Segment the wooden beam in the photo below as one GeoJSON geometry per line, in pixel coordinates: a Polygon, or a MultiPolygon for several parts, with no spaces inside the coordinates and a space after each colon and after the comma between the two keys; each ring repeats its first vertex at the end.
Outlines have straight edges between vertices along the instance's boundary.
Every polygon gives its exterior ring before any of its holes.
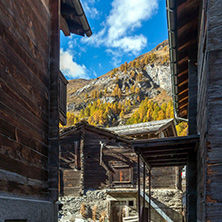
{"type": "Polygon", "coordinates": [[[187,48],[193,45],[196,45],[197,41],[197,39],[195,38],[193,39],[192,39],[183,44],[182,44],[178,47],[178,51],[183,50],[185,48],[187,48]]]}
{"type": "Polygon", "coordinates": [[[180,151],[176,151],[174,152],[169,154],[169,153],[168,151],[157,153],[149,153],[149,156],[148,156],[144,154],[146,157],[148,162],[149,158],[153,158],[157,157],[159,158],[171,155],[184,155],[188,154],[190,150],[178,150],[180,151]]]}
{"type": "Polygon", "coordinates": [[[67,23],[64,17],[60,14],[60,28],[63,32],[65,36],[70,36],[70,31],[67,23]]]}
{"type": "Polygon", "coordinates": [[[179,101],[179,107],[183,108],[183,107],[188,105],[188,99],[184,99],[181,101],[179,101]]]}
{"type": "Polygon", "coordinates": [[[188,63],[188,56],[182,58],[178,61],[178,65],[181,65],[183,63],[188,63]]]}
{"type": "Polygon", "coordinates": [[[169,146],[183,144],[188,144],[195,143],[199,141],[199,135],[194,135],[190,136],[177,137],[167,138],[160,139],[144,140],[137,140],[131,141],[131,144],[136,148],[137,146],[141,146],[139,148],[141,149],[143,147],[150,147],[165,146],[169,146]]]}
{"type": "Polygon", "coordinates": [[[188,101],[186,104],[186,100],[182,105],[179,106],[179,109],[183,109],[184,108],[188,109],[188,101]]]}
{"type": "Polygon", "coordinates": [[[148,162],[152,165],[151,166],[154,164],[158,164],[161,163],[159,164],[171,163],[176,161],[177,162],[187,162],[188,160],[188,158],[186,157],[184,158],[173,158],[158,160],[151,160],[148,162]]]}
{"type": "Polygon", "coordinates": [[[188,84],[188,79],[186,79],[182,82],[179,82],[178,87],[180,87],[184,85],[184,84],[188,84]]]}
{"type": "MultiPolygon", "coordinates": [[[[190,39],[190,37],[193,37],[192,34],[193,31],[194,33],[198,24],[198,18],[196,18],[192,20],[188,23],[185,23],[184,26],[180,27],[177,31],[178,36],[179,40],[179,44],[180,42],[180,37],[182,40],[182,35],[185,39],[184,38],[183,43],[186,39],[190,39]]],[[[197,35],[196,37],[197,40],[197,35]]],[[[197,34],[197,32],[195,33],[197,34]]],[[[180,44],[179,45],[180,47],[180,44]]]]}
{"type": "Polygon", "coordinates": [[[163,160],[167,160],[171,158],[172,158],[176,159],[175,158],[179,160],[179,159],[183,159],[188,157],[188,154],[186,153],[184,154],[167,155],[163,156],[159,157],[161,156],[156,156],[156,158],[154,157],[150,157],[150,156],[146,158],[148,162],[149,161],[151,163],[156,161],[157,160],[161,161],[161,160],[165,161],[163,160]]]}
{"type": "Polygon", "coordinates": [[[179,96],[181,95],[181,97],[183,93],[187,93],[188,96],[188,88],[187,88],[182,91],[178,93],[178,97],[179,96]]]}
{"type": "Polygon", "coordinates": [[[185,97],[180,100],[179,99],[179,103],[185,100],[189,101],[188,100],[189,97],[187,97],[189,96],[185,97]]]}
{"type": "Polygon", "coordinates": [[[188,69],[187,69],[185,70],[184,71],[179,73],[178,76],[178,78],[185,76],[187,76],[188,79],[188,69]]]}
{"type": "Polygon", "coordinates": [[[179,17],[178,20],[177,28],[180,29],[184,27],[185,25],[193,22],[193,23],[197,20],[198,20],[199,9],[197,8],[193,9],[195,10],[189,10],[183,17],[179,17]]]}
{"type": "Polygon", "coordinates": [[[188,63],[183,63],[179,65],[178,68],[178,72],[179,74],[187,70],[188,68],[188,63]]]}
{"type": "Polygon", "coordinates": [[[146,161],[146,159],[142,153],[143,152],[140,152],[140,156],[143,162],[145,162],[145,164],[148,170],[152,169],[151,168],[150,164],[146,161]]]}
{"type": "Polygon", "coordinates": [[[146,182],[146,171],[145,167],[146,169],[145,162],[143,162],[143,222],[145,219],[145,198],[146,192],[145,194],[146,182]]]}
{"type": "Polygon", "coordinates": [[[138,167],[137,172],[138,186],[138,212],[139,222],[141,222],[141,215],[140,211],[141,207],[140,196],[140,154],[138,154],[138,158],[137,165],[138,167]]]}
{"type": "Polygon", "coordinates": [[[155,149],[151,148],[152,147],[147,147],[146,150],[143,151],[143,155],[145,156],[145,159],[148,153],[153,153],[168,152],[170,156],[172,154],[170,153],[176,152],[180,150],[190,150],[194,149],[195,145],[196,144],[190,144],[188,145],[190,146],[186,145],[182,147],[174,146],[170,147],[170,146],[165,147],[167,146],[163,147],[155,147],[155,149]]]}
{"type": "Polygon", "coordinates": [[[178,87],[178,91],[181,92],[185,90],[186,89],[188,89],[188,82],[184,84],[183,85],[178,87]]]}
{"type": "Polygon", "coordinates": [[[153,163],[152,168],[156,167],[154,168],[159,167],[166,167],[179,166],[183,166],[187,165],[187,162],[175,162],[173,163],[156,164],[154,164],[153,163]]]}
{"type": "Polygon", "coordinates": [[[149,171],[149,220],[147,221],[151,222],[151,168],[149,171]]]}

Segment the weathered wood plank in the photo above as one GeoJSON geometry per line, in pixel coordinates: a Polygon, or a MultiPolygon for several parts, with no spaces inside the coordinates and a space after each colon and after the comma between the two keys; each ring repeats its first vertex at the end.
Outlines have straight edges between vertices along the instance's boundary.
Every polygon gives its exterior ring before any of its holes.
{"type": "Polygon", "coordinates": [[[46,155],[44,155],[39,152],[38,152],[31,147],[35,145],[35,144],[31,139],[29,143],[30,144],[25,145],[23,144],[19,141],[15,141],[9,138],[4,136],[0,133],[0,138],[2,143],[0,153],[6,155],[7,157],[7,155],[19,161],[24,162],[27,164],[30,164],[37,167],[47,170],[47,163],[48,159],[46,155]],[[31,144],[31,146],[28,145],[31,144]]]}
{"type": "Polygon", "coordinates": [[[26,4],[25,1],[16,1],[11,4],[11,10],[7,10],[8,8],[1,3],[0,9],[0,13],[1,17],[6,17],[8,18],[1,21],[4,26],[9,28],[9,30],[14,30],[11,33],[12,36],[17,39],[18,42],[20,42],[25,51],[30,54],[31,57],[43,67],[46,67],[46,61],[42,57],[43,53],[47,56],[48,52],[47,48],[48,44],[48,37],[47,39],[48,33],[47,26],[41,26],[41,22],[33,22],[35,21],[39,21],[39,18],[35,14],[29,4],[26,4]]]}
{"type": "Polygon", "coordinates": [[[47,105],[47,100],[43,101],[33,100],[30,100],[27,93],[26,95],[24,90],[22,94],[18,88],[14,88],[11,84],[8,85],[4,80],[0,78],[1,90],[2,91],[4,91],[11,99],[15,100],[29,112],[33,113],[36,116],[44,121],[47,121],[48,119],[47,105]]]}
{"type": "Polygon", "coordinates": [[[23,175],[21,176],[25,176],[28,178],[36,179],[44,181],[47,181],[48,176],[48,172],[47,171],[36,167],[31,165],[30,163],[28,164],[15,159],[8,156],[4,154],[0,154],[1,161],[0,162],[0,168],[10,172],[14,172],[15,173],[23,175]],[[16,167],[13,166],[17,165],[16,166],[16,167]]]}
{"type": "Polygon", "coordinates": [[[8,126],[5,127],[9,127],[10,124],[14,126],[17,130],[19,130],[23,133],[34,139],[32,140],[35,140],[36,145],[34,149],[39,152],[44,153],[42,154],[47,155],[48,153],[47,142],[48,144],[47,137],[47,133],[46,135],[43,131],[44,129],[41,130],[37,128],[25,119],[14,112],[10,109],[4,105],[0,103],[1,108],[0,112],[2,124],[4,121],[8,126]]]}
{"type": "MultiPolygon", "coordinates": [[[[28,110],[24,108],[21,104],[11,97],[0,88],[0,99],[1,103],[2,103],[9,108],[15,112],[22,117],[23,117],[29,122],[35,125],[37,128],[42,129],[47,129],[44,127],[47,127],[46,123],[49,121],[45,122],[43,120],[32,113],[28,110]]],[[[47,133],[47,131],[46,130],[42,131],[47,133]]]]}

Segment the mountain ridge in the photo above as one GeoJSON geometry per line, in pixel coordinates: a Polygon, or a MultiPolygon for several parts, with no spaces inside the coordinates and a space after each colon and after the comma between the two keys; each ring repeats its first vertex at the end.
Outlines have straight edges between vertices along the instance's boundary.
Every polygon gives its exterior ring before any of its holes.
{"type": "Polygon", "coordinates": [[[127,124],[142,121],[147,121],[164,118],[168,117],[168,118],[172,117],[172,103],[168,104],[171,99],[171,83],[169,61],[169,51],[168,40],[165,40],[150,51],[139,56],[128,63],[126,62],[118,67],[111,70],[102,76],[89,80],[84,79],[70,80],[68,86],[68,103],[67,107],[69,115],[72,117],[74,123],[84,118],[92,124],[103,126],[115,126],[121,124],[127,124]],[[138,118],[138,111],[144,100],[146,104],[145,107],[146,113],[148,110],[148,105],[153,112],[156,106],[156,114],[148,117],[138,118]],[[168,113],[166,116],[166,107],[168,107],[168,113]],[[163,109],[161,114],[161,109],[163,109]]]}

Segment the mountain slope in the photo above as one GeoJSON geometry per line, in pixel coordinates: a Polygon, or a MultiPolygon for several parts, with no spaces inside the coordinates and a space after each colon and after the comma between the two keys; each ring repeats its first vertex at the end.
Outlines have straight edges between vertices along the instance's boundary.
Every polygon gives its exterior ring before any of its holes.
{"type": "MultiPolygon", "coordinates": [[[[168,41],[164,41],[149,52],[139,56],[128,64],[126,62],[119,67],[112,70],[98,78],[90,80],[82,79],[70,80],[68,86],[68,101],[67,126],[73,125],[83,119],[87,120],[91,124],[103,127],[108,127],[126,124],[131,124],[169,118],[174,118],[171,94],[171,83],[169,63],[169,54],[168,41]]],[[[176,126],[178,135],[185,136],[187,132],[187,123],[181,122],[176,126]]]]}
{"type": "Polygon", "coordinates": [[[77,112],[86,107],[88,103],[100,98],[102,102],[123,102],[124,100],[137,101],[136,103],[139,104],[138,95],[141,100],[147,97],[155,100],[158,96],[158,101],[161,103],[170,99],[171,84],[170,77],[169,59],[168,50],[168,42],[166,41],[160,44],[151,51],[136,58],[128,64],[126,62],[119,67],[114,69],[102,76],[92,80],[77,79],[69,81],[68,88],[68,112],[77,112]],[[161,98],[161,94],[165,96],[161,98]]]}

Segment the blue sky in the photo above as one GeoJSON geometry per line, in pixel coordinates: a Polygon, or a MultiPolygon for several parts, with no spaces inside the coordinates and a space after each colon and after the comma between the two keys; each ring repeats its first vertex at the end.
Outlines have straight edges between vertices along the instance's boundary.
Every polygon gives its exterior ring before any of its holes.
{"type": "Polygon", "coordinates": [[[83,78],[91,79],[102,75],[114,68],[117,67],[126,61],[128,62],[132,60],[136,57],[151,50],[158,44],[168,38],[167,30],[166,11],[165,0],[82,0],[82,5],[93,33],[91,37],[84,37],[73,35],[65,37],[61,31],[60,60],[60,68],[64,74],[68,79],[83,78]]]}

